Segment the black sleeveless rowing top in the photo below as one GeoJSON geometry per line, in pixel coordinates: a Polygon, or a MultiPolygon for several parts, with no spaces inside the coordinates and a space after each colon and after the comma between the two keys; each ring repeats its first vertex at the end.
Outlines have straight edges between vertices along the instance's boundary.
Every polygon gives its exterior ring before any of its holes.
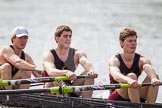
{"type": "MultiPolygon", "coordinates": [[[[59,58],[55,50],[54,49],[50,50],[53,55],[53,56],[55,60],[54,65],[55,63],[56,68],[62,70],[69,70],[73,72],[76,70],[75,64],[74,63],[74,59],[75,49],[71,48],[70,47],[68,57],[66,61],[64,62],[61,60],[59,58]]],[[[69,80],[63,82],[70,84],[71,84],[71,81],[69,80]]]]}
{"type": "MultiPolygon", "coordinates": [[[[137,78],[140,76],[141,72],[139,66],[139,60],[141,55],[136,53],[135,54],[135,55],[133,63],[131,68],[128,68],[125,64],[120,54],[116,55],[117,59],[119,60],[120,64],[119,68],[121,72],[123,75],[127,75],[128,73],[132,73],[132,72],[136,74],[137,78]]],[[[114,80],[112,76],[110,74],[110,82],[111,84],[118,83],[118,82],[114,80]]]]}
{"type": "Polygon", "coordinates": [[[59,58],[55,50],[54,49],[50,50],[54,57],[55,61],[54,63],[57,69],[63,70],[66,69],[72,71],[73,73],[76,69],[74,62],[74,57],[75,49],[71,48],[70,47],[68,57],[66,61],[64,62],[61,60],[59,58]]]}
{"type": "MultiPolygon", "coordinates": [[[[18,71],[18,69],[11,64],[10,63],[12,70],[12,78],[18,71]]],[[[25,54],[23,50],[20,57],[20,59],[26,60],[25,59],[25,54]]],[[[11,44],[10,46],[14,51],[14,48],[11,44]]]]}

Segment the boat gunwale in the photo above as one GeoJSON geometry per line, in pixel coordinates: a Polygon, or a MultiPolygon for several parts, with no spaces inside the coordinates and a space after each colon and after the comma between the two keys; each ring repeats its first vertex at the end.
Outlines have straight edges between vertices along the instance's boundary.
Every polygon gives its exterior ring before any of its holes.
{"type": "MultiPolygon", "coordinates": [[[[108,106],[120,106],[129,108],[144,108],[142,107],[150,108],[154,107],[158,108],[162,107],[162,103],[151,104],[143,103],[133,103],[125,101],[118,101],[110,100],[99,98],[90,98],[92,99],[87,98],[75,97],[59,96],[54,95],[50,94],[46,95],[47,94],[42,94],[35,93],[31,94],[18,94],[17,96],[19,97],[19,101],[17,100],[9,100],[8,102],[13,102],[15,101],[15,104],[17,101],[21,104],[25,106],[29,105],[29,104],[33,103],[37,103],[37,106],[44,106],[48,105],[49,106],[53,104],[59,104],[63,106],[69,106],[66,108],[73,108],[75,106],[75,108],[79,108],[81,107],[76,107],[78,105],[89,106],[88,108],[102,108],[100,107],[106,108],[108,106]]],[[[0,102],[1,105],[3,103],[1,102],[0,102]]],[[[45,108],[49,108],[47,107],[42,107],[45,108]]],[[[4,101],[6,100],[3,101],[6,103],[8,103],[4,101]]],[[[2,96],[1,94],[0,96],[2,96]]],[[[11,94],[10,96],[12,96],[11,94]]],[[[35,104],[31,104],[33,105],[35,104]]]]}

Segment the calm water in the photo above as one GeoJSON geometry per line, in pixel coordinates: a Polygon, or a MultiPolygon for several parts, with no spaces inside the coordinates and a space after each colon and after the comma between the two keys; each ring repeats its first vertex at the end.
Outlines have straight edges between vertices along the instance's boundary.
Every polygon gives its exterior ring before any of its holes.
{"type": "MultiPolygon", "coordinates": [[[[162,30],[162,16],[161,12],[162,8],[162,0],[109,0],[44,0],[0,0],[0,48],[4,45],[10,44],[10,36],[12,29],[16,26],[20,25],[24,26],[28,28],[30,33],[30,37],[29,42],[25,50],[31,55],[35,62],[38,67],[42,68],[42,57],[45,52],[52,48],[56,46],[53,36],[54,31],[57,25],[66,24],[70,26],[73,30],[73,36],[72,47],[74,47],[84,51],[88,53],[88,58],[92,61],[96,70],[99,74],[99,76],[96,80],[96,84],[109,84],[107,65],[108,60],[111,56],[122,50],[121,49],[118,40],[118,36],[120,31],[125,27],[131,27],[135,29],[138,33],[139,38],[137,52],[145,56],[150,58],[155,69],[161,78],[162,76],[161,69],[162,71],[162,55],[161,57],[162,49],[162,36],[161,38],[162,30]]],[[[95,91],[93,95],[95,97],[100,97],[107,98],[108,91],[95,91]]],[[[158,97],[157,102],[162,102],[162,88],[160,87],[159,93],[158,97]]],[[[78,75],[82,69],[80,65],[77,71],[78,75]]],[[[140,82],[144,78],[145,74],[140,77],[140,82]]]]}

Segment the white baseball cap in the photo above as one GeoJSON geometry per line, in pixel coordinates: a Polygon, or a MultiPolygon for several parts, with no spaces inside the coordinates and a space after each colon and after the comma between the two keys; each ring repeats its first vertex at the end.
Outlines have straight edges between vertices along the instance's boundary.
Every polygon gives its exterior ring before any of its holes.
{"type": "Polygon", "coordinates": [[[27,29],[22,26],[17,26],[15,29],[14,27],[13,34],[14,35],[18,36],[16,37],[28,36],[29,35],[27,29]]]}

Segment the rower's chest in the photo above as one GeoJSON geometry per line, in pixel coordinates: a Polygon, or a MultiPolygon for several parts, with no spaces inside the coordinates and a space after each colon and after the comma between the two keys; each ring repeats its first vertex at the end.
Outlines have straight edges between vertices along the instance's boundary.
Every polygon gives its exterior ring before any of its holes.
{"type": "Polygon", "coordinates": [[[123,61],[127,68],[131,68],[133,64],[133,60],[127,61],[125,60],[123,61]]]}

